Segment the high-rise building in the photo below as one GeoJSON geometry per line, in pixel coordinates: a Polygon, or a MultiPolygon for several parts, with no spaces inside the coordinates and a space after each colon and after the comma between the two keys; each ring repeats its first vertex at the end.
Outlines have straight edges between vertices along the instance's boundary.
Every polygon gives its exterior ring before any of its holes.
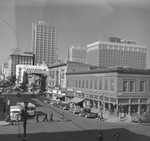
{"type": "Polygon", "coordinates": [[[87,45],[87,63],[95,66],[102,67],[115,67],[113,66],[126,67],[131,68],[142,69],[146,68],[146,50],[147,50],[145,46],[135,45],[137,44],[133,41],[128,41],[124,42],[123,40],[120,42],[116,42],[114,39],[113,43],[111,39],[110,41],[112,42],[97,41],[99,42],[92,43],[87,45]]]}
{"type": "Polygon", "coordinates": [[[8,64],[9,76],[15,76],[16,72],[16,65],[21,64],[29,65],[33,65],[34,63],[34,54],[31,52],[21,52],[19,48],[16,48],[16,49],[12,51],[12,52],[9,56],[8,64]]]}
{"type": "Polygon", "coordinates": [[[47,64],[47,65],[51,65],[52,64],[57,60],[56,49],[56,27],[48,26],[44,21],[40,21],[38,24],[34,24],[33,22],[32,27],[32,45],[31,45],[33,53],[35,54],[35,61],[34,59],[35,65],[38,64],[42,64],[43,62],[47,64]]]}
{"type": "Polygon", "coordinates": [[[86,47],[77,47],[73,46],[69,48],[68,53],[68,61],[74,61],[82,63],[86,63],[86,47]]]}

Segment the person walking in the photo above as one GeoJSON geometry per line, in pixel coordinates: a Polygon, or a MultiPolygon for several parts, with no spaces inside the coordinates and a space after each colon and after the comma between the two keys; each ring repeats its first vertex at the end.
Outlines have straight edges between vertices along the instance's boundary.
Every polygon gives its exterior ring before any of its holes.
{"type": "Polygon", "coordinates": [[[52,111],[49,115],[50,119],[49,117],[49,122],[53,122],[53,114],[52,111]]]}
{"type": "Polygon", "coordinates": [[[45,112],[45,116],[44,117],[43,122],[46,121],[48,121],[47,114],[47,112],[45,112]]]}
{"type": "Polygon", "coordinates": [[[36,121],[38,124],[39,120],[39,115],[40,114],[36,113],[36,121]]]}
{"type": "Polygon", "coordinates": [[[62,112],[61,117],[61,121],[64,121],[64,114],[62,112]]]}

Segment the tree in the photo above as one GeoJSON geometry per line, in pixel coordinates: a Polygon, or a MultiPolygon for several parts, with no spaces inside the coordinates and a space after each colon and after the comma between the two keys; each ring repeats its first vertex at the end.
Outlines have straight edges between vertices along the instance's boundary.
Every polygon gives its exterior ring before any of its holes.
{"type": "Polygon", "coordinates": [[[45,92],[46,90],[46,80],[47,76],[44,74],[42,74],[41,79],[41,93],[45,92]]]}

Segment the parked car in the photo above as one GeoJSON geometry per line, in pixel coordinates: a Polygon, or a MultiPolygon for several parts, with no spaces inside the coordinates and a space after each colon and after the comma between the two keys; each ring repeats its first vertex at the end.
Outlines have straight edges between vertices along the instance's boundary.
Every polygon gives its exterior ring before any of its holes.
{"type": "Polygon", "coordinates": [[[89,108],[84,108],[80,111],[79,116],[82,116],[86,118],[97,118],[97,113],[95,113],[91,112],[91,109],[89,108]]]}
{"type": "Polygon", "coordinates": [[[81,110],[80,106],[73,106],[73,107],[69,109],[69,113],[70,112],[74,114],[79,114],[81,110]]]}
{"type": "Polygon", "coordinates": [[[21,92],[17,92],[16,96],[19,97],[21,97],[21,92]]]}
{"type": "Polygon", "coordinates": [[[61,102],[60,107],[61,108],[64,110],[69,110],[70,108],[70,103],[66,102],[61,102]]]}
{"type": "Polygon", "coordinates": [[[138,123],[145,122],[150,122],[150,113],[143,113],[142,115],[138,115],[138,113],[134,113],[133,115],[132,113],[132,121],[135,122],[140,122],[138,123]]]}

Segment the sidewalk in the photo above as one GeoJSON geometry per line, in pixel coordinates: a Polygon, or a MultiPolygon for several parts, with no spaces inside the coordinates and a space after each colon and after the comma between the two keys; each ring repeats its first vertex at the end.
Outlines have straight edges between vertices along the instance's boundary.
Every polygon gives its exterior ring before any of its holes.
{"type": "Polygon", "coordinates": [[[4,121],[0,121],[0,126],[4,126],[9,125],[9,122],[4,121]]]}
{"type": "Polygon", "coordinates": [[[121,119],[114,116],[112,117],[104,117],[104,121],[109,122],[122,122],[120,123],[127,122],[131,122],[132,121],[130,117],[121,118],[121,119]]]}

